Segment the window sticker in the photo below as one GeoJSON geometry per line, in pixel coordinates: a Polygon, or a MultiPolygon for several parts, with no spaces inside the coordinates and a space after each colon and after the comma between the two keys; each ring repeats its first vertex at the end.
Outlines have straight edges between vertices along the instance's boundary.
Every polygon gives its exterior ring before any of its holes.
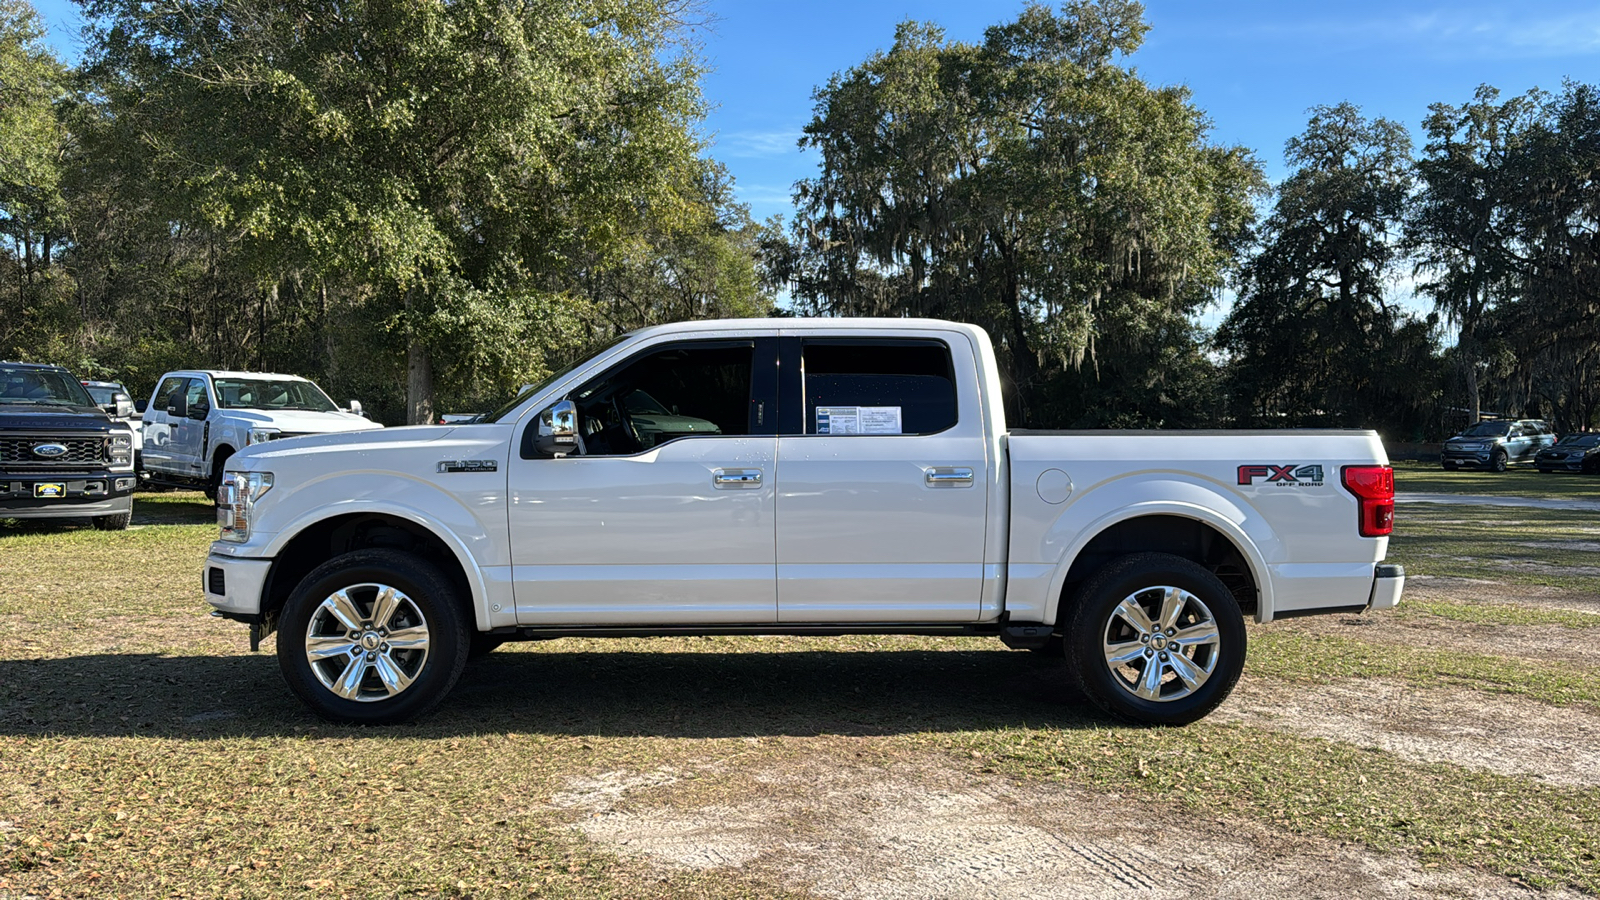
{"type": "Polygon", "coordinates": [[[817,406],[816,411],[816,434],[902,434],[902,407],[869,407],[839,406],[831,407],[817,406]]]}

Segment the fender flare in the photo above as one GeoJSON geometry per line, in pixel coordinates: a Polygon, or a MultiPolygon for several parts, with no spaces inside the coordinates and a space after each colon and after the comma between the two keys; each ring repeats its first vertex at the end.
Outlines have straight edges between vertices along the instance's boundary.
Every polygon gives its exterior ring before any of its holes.
{"type": "Polygon", "coordinates": [[[285,547],[307,529],[330,519],[354,515],[385,515],[404,520],[427,531],[447,547],[462,569],[471,595],[469,599],[477,630],[487,630],[490,626],[487,609],[488,589],[484,574],[472,554],[452,529],[444,526],[440,521],[417,508],[386,501],[350,500],[315,509],[291,521],[288,526],[277,532],[263,550],[265,556],[277,562],[285,547]]]}
{"type": "Polygon", "coordinates": [[[1256,618],[1258,622],[1271,622],[1273,606],[1273,589],[1267,562],[1259,547],[1236,522],[1207,507],[1182,501],[1156,500],[1140,502],[1114,510],[1098,519],[1082,530],[1060,559],[1050,581],[1045,622],[1056,622],[1059,617],[1068,573],[1082,552],[1092,541],[1111,527],[1125,521],[1156,516],[1172,516],[1200,521],[1218,531],[1238,549],[1249,567],[1259,594],[1256,618]]]}

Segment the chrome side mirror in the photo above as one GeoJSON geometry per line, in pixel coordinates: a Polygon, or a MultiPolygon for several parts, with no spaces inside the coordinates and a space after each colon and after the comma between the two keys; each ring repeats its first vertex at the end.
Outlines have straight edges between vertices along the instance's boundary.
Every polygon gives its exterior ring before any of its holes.
{"type": "Polygon", "coordinates": [[[350,413],[358,415],[364,415],[362,404],[358,401],[353,399],[349,401],[348,410],[350,413]]]}
{"type": "Polygon", "coordinates": [[[544,455],[557,458],[564,457],[578,450],[576,404],[570,400],[562,400],[542,412],[539,417],[536,444],[538,451],[544,455]]]}

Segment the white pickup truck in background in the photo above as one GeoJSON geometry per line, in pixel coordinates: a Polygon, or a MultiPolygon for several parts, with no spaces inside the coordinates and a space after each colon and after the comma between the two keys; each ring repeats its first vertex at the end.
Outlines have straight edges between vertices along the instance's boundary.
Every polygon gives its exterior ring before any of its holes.
{"type": "Polygon", "coordinates": [[[345,433],[383,427],[361,416],[361,404],[352,400],[348,410],[341,409],[314,383],[298,376],[269,373],[194,370],[169,372],[160,379],[142,418],[143,451],[141,455],[144,474],[153,482],[205,486],[214,496],[229,458],[239,450],[256,443],[311,434],[345,433]]]}
{"type": "Polygon", "coordinates": [[[431,710],[452,688],[469,656],[505,641],[576,636],[895,633],[997,636],[1013,648],[1062,644],[1068,676],[1101,708],[1133,721],[1172,724],[1195,721],[1224,701],[1240,674],[1246,654],[1245,614],[1262,623],[1289,616],[1393,607],[1402,593],[1403,571],[1383,564],[1393,517],[1393,473],[1372,431],[1007,432],[992,344],[981,328],[932,320],[793,319],[696,322],[643,329],[527,391],[477,424],[399,428],[244,447],[229,460],[219,500],[220,539],[212,545],[202,580],[215,613],[251,624],[252,646],[276,630],[278,662],[291,689],[319,714],[336,721],[387,724],[431,710]]]}

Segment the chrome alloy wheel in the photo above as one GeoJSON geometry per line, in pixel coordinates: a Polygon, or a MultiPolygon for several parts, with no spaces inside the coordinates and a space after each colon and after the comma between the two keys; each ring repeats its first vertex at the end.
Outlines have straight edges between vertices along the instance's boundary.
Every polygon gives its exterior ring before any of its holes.
{"type": "Polygon", "coordinates": [[[1147,701],[1164,702],[1185,698],[1202,687],[1217,667],[1221,646],[1218,626],[1210,609],[1195,595],[1175,586],[1150,586],[1128,595],[1113,609],[1102,635],[1103,658],[1114,682],[1134,696],[1147,701]]]}
{"type": "Polygon", "coordinates": [[[326,597],[310,617],[305,638],[305,656],[318,682],[338,697],[355,702],[374,702],[388,699],[409,689],[427,660],[430,638],[428,623],[416,603],[400,589],[380,583],[360,583],[343,588],[326,597]]]}

